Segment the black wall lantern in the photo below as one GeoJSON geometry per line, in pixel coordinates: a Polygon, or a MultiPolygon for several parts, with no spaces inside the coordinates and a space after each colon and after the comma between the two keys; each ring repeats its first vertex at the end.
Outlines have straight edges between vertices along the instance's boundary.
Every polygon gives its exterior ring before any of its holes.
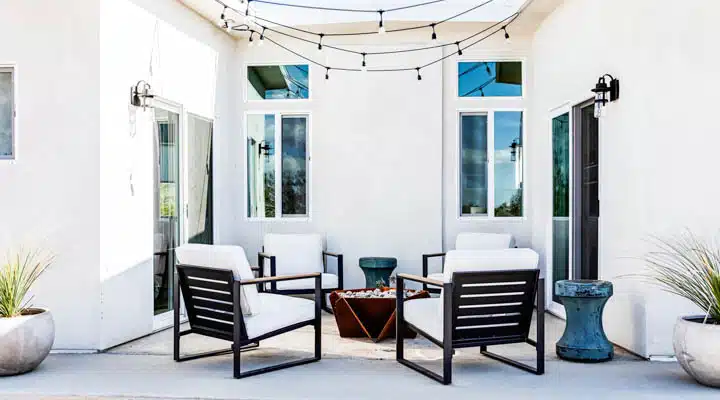
{"type": "Polygon", "coordinates": [[[144,111],[149,105],[150,101],[154,96],[151,92],[151,88],[150,84],[142,80],[135,85],[136,86],[131,87],[131,97],[130,102],[132,106],[138,107],[142,107],[144,111]]]}
{"type": "Polygon", "coordinates": [[[605,115],[605,107],[608,102],[614,101],[619,98],[619,81],[607,73],[599,78],[594,89],[590,90],[595,93],[595,110],[594,114],[596,118],[598,118],[605,115]],[[606,77],[609,78],[609,85],[606,79],[606,77]]]}
{"type": "Polygon", "coordinates": [[[258,147],[258,151],[260,156],[268,156],[272,155],[272,151],[273,149],[271,145],[267,142],[263,140],[264,141],[261,141],[258,147]]]}

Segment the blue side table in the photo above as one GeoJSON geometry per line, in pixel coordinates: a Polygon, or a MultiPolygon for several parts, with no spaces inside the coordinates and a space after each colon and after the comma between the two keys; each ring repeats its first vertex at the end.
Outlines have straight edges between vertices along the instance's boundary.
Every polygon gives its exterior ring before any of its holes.
{"type": "Polygon", "coordinates": [[[385,285],[389,285],[389,279],[392,272],[397,266],[397,258],[381,257],[363,257],[359,259],[359,265],[365,275],[367,288],[375,288],[378,281],[382,280],[385,285]]]}
{"type": "Polygon", "coordinates": [[[565,308],[567,321],[563,337],[556,343],[556,353],[562,359],[583,362],[600,362],[612,360],[614,354],[614,348],[607,338],[602,325],[602,317],[604,306],[613,293],[613,287],[611,282],[590,280],[561,280],[555,283],[556,293],[565,308]]]}

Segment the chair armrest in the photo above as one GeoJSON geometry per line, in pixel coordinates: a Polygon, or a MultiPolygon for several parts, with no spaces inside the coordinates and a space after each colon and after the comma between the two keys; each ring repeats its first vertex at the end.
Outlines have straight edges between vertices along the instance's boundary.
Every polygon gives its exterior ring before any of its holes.
{"type": "Polygon", "coordinates": [[[322,274],[318,273],[310,273],[306,274],[285,275],[279,276],[272,276],[260,278],[245,280],[240,280],[240,285],[261,284],[259,283],[273,282],[293,280],[313,278],[320,278],[322,274]]]}
{"type": "MultiPolygon", "coordinates": [[[[443,253],[437,253],[423,254],[422,257],[422,271],[423,277],[427,277],[429,273],[428,262],[429,258],[440,257],[445,257],[446,253],[442,252],[443,253]]],[[[427,290],[427,283],[423,283],[423,290],[427,290]]],[[[441,266],[441,271],[444,270],[444,265],[441,266]]]]}
{"type": "Polygon", "coordinates": [[[431,279],[424,277],[419,276],[410,274],[401,273],[397,275],[398,277],[403,279],[435,286],[443,286],[444,284],[443,282],[436,280],[431,279]]]}
{"type": "MultiPolygon", "coordinates": [[[[276,276],[276,256],[274,256],[264,252],[259,252],[258,255],[259,271],[259,276],[260,278],[264,277],[265,271],[265,260],[268,259],[270,260],[270,276],[276,276]]],[[[276,284],[273,280],[271,283],[271,291],[274,292],[276,291],[276,284]]],[[[266,285],[260,285],[259,290],[264,291],[266,285]]]]}
{"type": "Polygon", "coordinates": [[[441,253],[437,253],[423,254],[423,257],[425,258],[442,257],[443,257],[447,254],[443,252],[441,253]]]}
{"type": "Polygon", "coordinates": [[[325,273],[327,273],[327,256],[335,257],[337,260],[337,267],[338,285],[337,289],[339,290],[344,288],[343,279],[343,264],[344,258],[343,254],[325,251],[322,252],[323,260],[323,268],[325,273]]]}
{"type": "Polygon", "coordinates": [[[272,255],[267,253],[261,252],[258,253],[258,257],[259,261],[261,258],[272,259],[276,257],[272,255]]]}

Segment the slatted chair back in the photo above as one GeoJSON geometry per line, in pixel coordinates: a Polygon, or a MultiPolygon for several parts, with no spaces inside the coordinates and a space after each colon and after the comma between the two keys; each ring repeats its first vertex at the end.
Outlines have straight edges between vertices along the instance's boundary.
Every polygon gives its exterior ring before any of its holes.
{"type": "MultiPolygon", "coordinates": [[[[192,332],[220,339],[232,341],[233,337],[234,320],[235,312],[239,312],[239,306],[235,308],[234,283],[233,271],[226,269],[220,269],[187,265],[177,265],[178,278],[189,322],[192,332]]],[[[241,317],[241,339],[247,339],[245,327],[241,317]]]]}
{"type": "Polygon", "coordinates": [[[539,277],[539,269],[526,269],[524,270],[513,270],[470,272],[455,272],[452,276],[452,309],[453,345],[456,347],[525,342],[528,338],[539,277]]]}

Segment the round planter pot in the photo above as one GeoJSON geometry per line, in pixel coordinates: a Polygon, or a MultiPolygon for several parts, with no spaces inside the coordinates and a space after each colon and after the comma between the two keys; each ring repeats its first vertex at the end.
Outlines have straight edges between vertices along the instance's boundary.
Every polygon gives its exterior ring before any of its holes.
{"type": "Polygon", "coordinates": [[[686,372],[702,384],[713,387],[720,387],[720,325],[714,324],[702,324],[704,317],[700,316],[679,317],[675,325],[673,345],[676,357],[686,372]]]}
{"type": "Polygon", "coordinates": [[[46,309],[30,309],[32,314],[9,318],[0,318],[0,376],[5,376],[26,373],[36,368],[48,355],[54,341],[54,322],[50,311],[46,309]]]}

